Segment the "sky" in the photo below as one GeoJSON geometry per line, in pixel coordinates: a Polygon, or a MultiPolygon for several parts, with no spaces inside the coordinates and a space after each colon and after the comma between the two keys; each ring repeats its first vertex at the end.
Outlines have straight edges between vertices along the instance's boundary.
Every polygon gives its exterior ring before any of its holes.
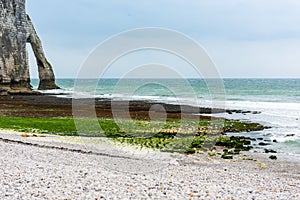
{"type": "MultiPolygon", "coordinates": [[[[224,78],[300,78],[300,0],[294,0],[204,0],[113,0],[109,1],[91,0],[27,0],[26,5],[27,12],[30,16],[41,39],[48,59],[53,66],[57,78],[76,78],[81,66],[92,50],[104,41],[112,36],[128,30],[147,27],[155,27],[171,29],[182,33],[193,39],[204,48],[217,67],[220,76],[224,78]]],[[[132,61],[139,59],[141,64],[148,64],[152,58],[155,63],[165,60],[171,60],[166,63],[187,76],[193,77],[194,73],[191,67],[164,53],[145,51],[128,57],[117,63],[106,73],[107,77],[118,77],[127,70],[126,65],[130,66],[132,61]]],[[[30,71],[33,78],[37,77],[37,68],[31,50],[30,52],[30,71]]],[[[91,71],[90,78],[96,78],[93,73],[91,71]]]]}

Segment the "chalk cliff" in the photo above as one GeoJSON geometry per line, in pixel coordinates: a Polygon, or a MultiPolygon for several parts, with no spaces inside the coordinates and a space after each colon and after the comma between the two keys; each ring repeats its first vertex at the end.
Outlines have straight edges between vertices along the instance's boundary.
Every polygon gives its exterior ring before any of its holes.
{"type": "Polygon", "coordinates": [[[43,90],[46,89],[57,89],[58,87],[55,83],[55,78],[52,67],[46,58],[42,46],[41,41],[38,36],[32,23],[30,17],[26,14],[25,5],[25,0],[0,0],[0,92],[6,91],[10,92],[19,91],[31,91],[28,58],[26,43],[30,43],[35,56],[38,67],[39,77],[40,81],[39,85],[39,89],[43,90]]]}

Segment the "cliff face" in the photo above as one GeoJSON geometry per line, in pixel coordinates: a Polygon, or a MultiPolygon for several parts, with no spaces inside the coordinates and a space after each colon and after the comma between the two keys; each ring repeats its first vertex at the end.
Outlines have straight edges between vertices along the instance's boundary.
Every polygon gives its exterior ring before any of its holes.
{"type": "Polygon", "coordinates": [[[16,89],[31,90],[28,60],[26,45],[26,43],[30,43],[36,58],[40,80],[39,89],[55,89],[59,87],[55,83],[55,77],[51,66],[45,57],[41,42],[30,19],[25,10],[25,0],[0,0],[0,90],[12,91],[16,89]]]}

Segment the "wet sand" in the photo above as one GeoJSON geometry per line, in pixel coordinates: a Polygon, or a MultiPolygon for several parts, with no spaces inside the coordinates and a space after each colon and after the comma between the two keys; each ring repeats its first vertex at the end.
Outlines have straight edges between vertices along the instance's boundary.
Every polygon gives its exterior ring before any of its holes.
{"type": "MultiPolygon", "coordinates": [[[[38,117],[42,118],[55,117],[72,117],[72,99],[68,98],[61,98],[51,95],[45,95],[41,94],[39,95],[22,95],[4,96],[0,96],[0,116],[25,117],[38,117]]],[[[173,118],[180,118],[182,114],[192,117],[197,117],[192,114],[209,114],[213,112],[218,113],[227,111],[220,109],[200,108],[188,106],[184,106],[165,104],[161,104],[164,108],[167,113],[168,117],[173,118]]],[[[94,102],[96,112],[98,117],[113,117],[111,108],[112,102],[108,99],[86,99],[77,101],[78,104],[83,106],[83,108],[88,106],[91,101],[94,102]]],[[[149,109],[157,103],[153,102],[143,101],[129,101],[130,108],[129,106],[131,117],[136,118],[149,118],[149,109]]],[[[114,101],[113,104],[115,110],[124,110],[127,106],[129,102],[123,101],[114,101]]],[[[160,112],[158,109],[157,112],[160,112]]]]}

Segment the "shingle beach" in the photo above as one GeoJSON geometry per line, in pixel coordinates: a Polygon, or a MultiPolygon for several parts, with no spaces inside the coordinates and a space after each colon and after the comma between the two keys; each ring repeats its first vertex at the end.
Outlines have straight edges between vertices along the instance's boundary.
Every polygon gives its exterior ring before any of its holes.
{"type": "Polygon", "coordinates": [[[0,178],[0,199],[300,199],[300,166],[299,158],[278,154],[278,160],[272,161],[264,154],[245,153],[247,157],[255,160],[242,159],[243,154],[236,156],[234,160],[227,161],[216,157],[211,157],[204,154],[196,154],[192,156],[177,154],[169,154],[152,151],[151,156],[156,155],[158,159],[149,159],[140,155],[131,153],[125,155],[117,156],[114,149],[107,149],[103,154],[92,151],[87,151],[87,147],[70,143],[55,141],[46,137],[36,138],[31,137],[27,138],[21,137],[21,133],[0,130],[1,167],[0,178]]]}

